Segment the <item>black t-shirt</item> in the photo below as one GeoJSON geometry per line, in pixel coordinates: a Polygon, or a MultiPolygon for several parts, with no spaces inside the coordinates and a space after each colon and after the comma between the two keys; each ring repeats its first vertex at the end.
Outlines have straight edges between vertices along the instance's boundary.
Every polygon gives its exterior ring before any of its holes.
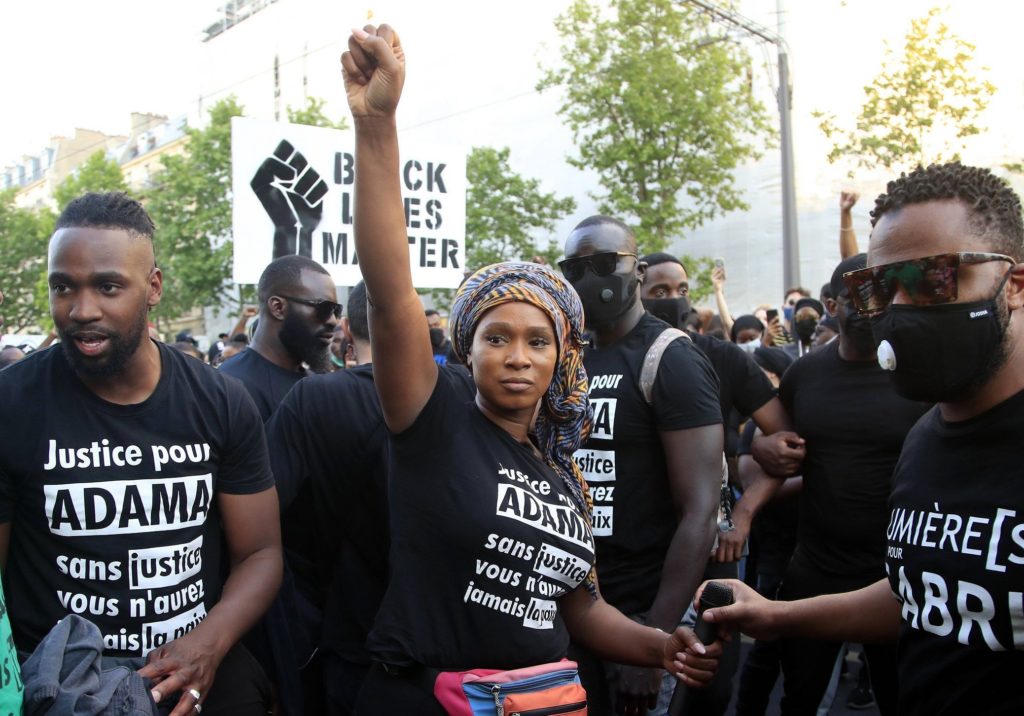
{"type": "Polygon", "coordinates": [[[591,435],[574,456],[590,486],[594,502],[593,522],[601,590],[606,600],[627,614],[648,610],[657,593],[665,554],[678,525],[669,487],[664,451],[658,432],[685,429],[722,423],[716,377],[709,361],[687,338],[675,339],[664,351],[652,392],[653,407],[646,404],[639,387],[642,364],[648,348],[669,325],[646,313],[632,331],[611,346],[586,348],[584,359],[594,417],[591,435]]]}
{"type": "Polygon", "coordinates": [[[225,361],[220,367],[220,371],[241,381],[249,392],[265,424],[270,417],[295,383],[305,377],[306,373],[302,371],[287,370],[271,362],[250,347],[225,361]]]}
{"type": "Polygon", "coordinates": [[[724,452],[727,457],[736,457],[739,438],[739,424],[774,397],[775,391],[770,381],[753,359],[734,343],[701,334],[688,332],[695,345],[707,356],[718,379],[719,387],[719,401],[722,419],[726,427],[725,434],[724,452]]]}
{"type": "Polygon", "coordinates": [[[516,668],[559,660],[567,653],[568,635],[557,608],[557,598],[581,585],[593,562],[593,537],[566,484],[528,448],[483,415],[448,371],[439,370],[436,388],[412,427],[391,438],[391,473],[389,477],[389,512],[391,528],[391,579],[368,643],[375,660],[392,664],[417,663],[440,669],[516,668]]]}
{"type": "MultiPolygon", "coordinates": [[[[387,513],[388,436],[373,379],[372,365],[368,364],[330,374],[312,376],[298,383],[285,398],[267,425],[267,439],[282,506],[282,539],[301,591],[322,613],[319,648],[354,663],[369,664],[365,643],[387,586],[389,537],[387,513]]],[[[464,366],[441,369],[454,373],[467,401],[472,399],[476,390],[464,366]]]]}
{"type": "Polygon", "coordinates": [[[895,472],[887,534],[886,567],[892,589],[902,603],[902,625],[898,656],[900,714],[1024,714],[1024,695],[1016,682],[1024,673],[1024,494],[1021,483],[1024,476],[1019,446],[1024,427],[1024,391],[974,419],[955,423],[944,422],[937,408],[926,415],[909,434],[895,472]]]}
{"type": "Polygon", "coordinates": [[[162,373],[153,394],[140,404],[126,406],[107,403],[85,387],[70,368],[59,346],[34,354],[0,375],[0,403],[8,417],[0,434],[0,523],[13,523],[4,586],[17,647],[31,651],[54,623],[70,612],[79,613],[100,627],[107,654],[138,657],[194,628],[220,597],[220,532],[217,494],[250,494],[273,487],[260,417],[243,387],[203,363],[159,343],[162,373]]]}
{"type": "Polygon", "coordinates": [[[929,406],[907,400],[896,394],[887,375],[875,361],[853,362],[840,359],[837,340],[794,362],[780,384],[780,398],[792,419],[795,431],[806,440],[806,456],[803,462],[798,544],[794,557],[812,568],[831,575],[849,578],[862,586],[883,577],[886,512],[893,470],[907,433],[929,406]]]}

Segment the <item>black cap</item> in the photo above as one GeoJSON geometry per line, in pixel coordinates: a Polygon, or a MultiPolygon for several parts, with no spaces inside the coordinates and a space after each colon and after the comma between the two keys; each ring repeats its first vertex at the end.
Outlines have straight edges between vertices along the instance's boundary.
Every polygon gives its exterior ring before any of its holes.
{"type": "Polygon", "coordinates": [[[812,307],[817,312],[819,316],[824,316],[826,312],[822,303],[816,299],[807,297],[803,297],[798,300],[794,306],[793,313],[795,314],[804,307],[812,307]]]}
{"type": "Polygon", "coordinates": [[[844,260],[837,266],[832,275],[830,283],[833,299],[839,298],[842,292],[846,291],[846,287],[842,277],[846,273],[862,269],[866,267],[866,254],[861,253],[844,260]]]}

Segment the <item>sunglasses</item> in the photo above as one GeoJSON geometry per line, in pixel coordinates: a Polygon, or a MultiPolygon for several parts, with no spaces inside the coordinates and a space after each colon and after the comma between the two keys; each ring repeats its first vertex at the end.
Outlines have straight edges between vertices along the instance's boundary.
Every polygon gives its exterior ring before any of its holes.
{"type": "Polygon", "coordinates": [[[1003,261],[1016,264],[1014,259],[1003,254],[976,252],[956,252],[876,266],[845,273],[843,280],[849,292],[849,297],[858,313],[867,316],[875,316],[887,310],[898,290],[902,289],[912,304],[922,306],[938,305],[955,302],[958,295],[958,269],[961,265],[1003,261]]]}
{"type": "Polygon", "coordinates": [[[564,259],[558,262],[559,267],[567,280],[571,282],[577,281],[583,277],[586,266],[590,266],[594,274],[602,277],[611,275],[617,268],[619,257],[626,256],[637,258],[637,254],[624,252],[603,252],[590,255],[564,259]]]}
{"type": "Polygon", "coordinates": [[[340,304],[326,300],[314,300],[281,295],[281,298],[309,306],[314,308],[316,319],[322,322],[326,322],[330,316],[340,320],[343,313],[343,308],[340,304]]]}

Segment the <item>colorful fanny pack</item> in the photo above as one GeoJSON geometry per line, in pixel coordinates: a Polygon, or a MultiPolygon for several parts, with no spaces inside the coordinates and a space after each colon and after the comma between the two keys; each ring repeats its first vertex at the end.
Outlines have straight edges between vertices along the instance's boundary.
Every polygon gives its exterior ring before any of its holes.
{"type": "Polygon", "coordinates": [[[563,661],[508,671],[480,669],[458,672],[440,672],[434,683],[434,695],[450,716],[587,716],[586,693],[579,680],[576,661],[563,661]]]}

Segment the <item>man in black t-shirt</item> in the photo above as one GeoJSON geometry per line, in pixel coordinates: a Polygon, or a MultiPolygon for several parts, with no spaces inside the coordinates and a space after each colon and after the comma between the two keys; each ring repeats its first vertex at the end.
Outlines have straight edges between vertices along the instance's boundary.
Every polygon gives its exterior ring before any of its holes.
{"type": "Polygon", "coordinates": [[[19,418],[0,429],[0,559],[16,643],[22,651],[32,651],[57,620],[72,612],[84,616],[99,627],[106,655],[125,658],[154,682],[153,697],[182,713],[263,714],[269,698],[262,673],[237,641],[269,604],[280,581],[281,557],[276,497],[258,413],[243,388],[202,363],[149,339],[146,318],[162,297],[162,273],[155,265],[152,241],[153,225],[141,205],[123,194],[87,194],[69,203],[59,218],[49,246],[48,279],[51,312],[61,345],[36,353],[0,375],[0,405],[19,418]],[[221,564],[230,564],[226,583],[221,580],[221,564]],[[221,555],[221,528],[228,554],[221,555]]]}
{"type": "MultiPolygon", "coordinates": [[[[739,437],[737,425],[749,417],[767,434],[790,429],[789,418],[775,394],[772,384],[752,358],[734,343],[694,332],[686,331],[694,344],[709,360],[719,382],[719,403],[724,430],[725,455],[733,472],[739,437]]],[[[691,313],[688,275],[679,259],[667,253],[655,253],[644,256],[641,261],[647,264],[641,289],[642,302],[647,311],[678,328],[683,329],[686,318],[691,313]]],[[[739,640],[726,645],[718,670],[710,687],[694,694],[691,706],[705,716],[724,713],[731,699],[731,682],[739,661],[739,640]]],[[[750,522],[741,520],[738,524],[719,524],[718,549],[704,572],[704,579],[734,578],[738,577],[738,566],[750,529],[750,522]]]]}
{"type": "MultiPolygon", "coordinates": [[[[321,671],[314,686],[326,695],[326,714],[349,714],[371,661],[365,643],[387,586],[389,538],[387,502],[388,436],[373,379],[365,287],[362,281],[349,292],[346,318],[341,321],[346,336],[353,346],[358,366],[326,375],[309,377],[291,390],[267,426],[272,465],[282,500],[282,539],[295,572],[299,591],[320,621],[315,626],[321,671]]],[[[461,377],[467,402],[476,392],[468,372],[461,366],[444,369],[461,377]]]]}
{"type": "MultiPolygon", "coordinates": [[[[906,434],[929,406],[895,394],[885,373],[877,364],[869,320],[855,312],[842,278],[845,273],[865,267],[866,255],[860,254],[842,261],[831,276],[833,298],[828,300],[829,310],[838,317],[839,339],[796,361],[781,381],[780,396],[807,448],[802,469],[797,545],[779,591],[779,599],[789,600],[865,587],[884,576],[884,527],[892,473],[906,434]]],[[[826,689],[841,643],[787,638],[779,644],[784,680],[783,714],[814,713],[826,689]]],[[[883,714],[896,712],[895,651],[890,647],[867,646],[867,654],[876,699],[883,714]]],[[[768,490],[755,489],[744,498],[747,513],[754,514],[782,483],[766,476],[768,490]]]]}
{"type": "Polygon", "coordinates": [[[257,330],[249,349],[223,362],[221,371],[240,379],[252,395],[265,423],[291,387],[306,374],[306,368],[317,373],[329,372],[330,362],[329,347],[333,339],[333,332],[342,313],[330,274],[317,262],[299,255],[289,255],[272,261],[261,275],[258,287],[260,310],[257,330]]]}
{"type": "Polygon", "coordinates": [[[733,623],[759,638],[782,634],[866,642],[898,639],[899,703],[900,714],[1017,714],[1024,711],[1024,697],[1014,682],[1024,670],[1024,539],[1024,493],[1021,489],[1020,435],[1024,427],[1024,256],[1024,227],[1019,199],[1006,183],[986,170],[950,163],[917,170],[890,183],[875,205],[867,269],[846,278],[858,308],[871,316],[879,360],[890,373],[894,389],[905,398],[938,402],[908,434],[894,473],[887,526],[881,526],[887,578],[854,592],[784,603],[765,603],[736,582],[737,605],[705,614],[712,623],[733,623]]]}
{"type": "MultiPolygon", "coordinates": [[[[580,295],[592,341],[584,355],[593,415],[593,429],[576,456],[594,498],[593,527],[601,592],[607,601],[629,615],[641,615],[647,624],[671,633],[679,624],[707,562],[715,535],[722,474],[722,429],[716,377],[706,357],[686,337],[672,341],[664,351],[648,405],[638,385],[646,352],[668,325],[644,311],[639,290],[646,266],[638,257],[635,237],[626,225],[611,217],[595,216],[580,223],[568,237],[562,271],[580,295]]],[[[619,702],[631,712],[658,701],[663,671],[621,666],[611,688],[619,693],[619,702]]],[[[585,685],[593,703],[607,691],[602,674],[584,671],[585,685]]],[[[671,693],[671,681],[661,696],[663,712],[671,693]]]]}

